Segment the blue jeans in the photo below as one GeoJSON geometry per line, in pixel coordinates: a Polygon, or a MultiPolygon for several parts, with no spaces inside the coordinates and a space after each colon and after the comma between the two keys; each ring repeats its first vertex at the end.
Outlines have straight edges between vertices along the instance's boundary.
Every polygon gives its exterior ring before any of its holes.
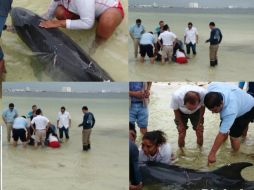
{"type": "MultiPolygon", "coordinates": [[[[0,36],[1,38],[2,31],[5,24],[6,20],[7,17],[1,16],[0,17],[0,36]]],[[[3,60],[4,56],[1,46],[0,47],[0,61],[3,60]]]]}
{"type": "Polygon", "coordinates": [[[192,51],[195,56],[196,52],[196,44],[192,44],[191,42],[188,44],[186,44],[187,54],[190,54],[190,48],[192,48],[192,51]]]}
{"type": "Polygon", "coordinates": [[[129,122],[130,122],[134,124],[136,122],[139,128],[147,128],[148,124],[148,108],[143,105],[143,103],[133,103],[132,101],[131,106],[129,110],[129,122]]]}
{"type": "Polygon", "coordinates": [[[60,128],[59,129],[60,139],[64,138],[63,137],[63,133],[65,133],[66,140],[67,139],[69,139],[69,131],[68,127],[67,129],[64,127],[60,128]]]}

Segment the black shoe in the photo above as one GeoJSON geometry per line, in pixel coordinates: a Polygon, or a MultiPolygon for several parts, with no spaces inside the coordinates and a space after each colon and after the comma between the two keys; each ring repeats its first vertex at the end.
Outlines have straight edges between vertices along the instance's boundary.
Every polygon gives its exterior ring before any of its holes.
{"type": "Polygon", "coordinates": [[[83,151],[88,151],[88,146],[84,145],[83,146],[83,151]]]}
{"type": "Polygon", "coordinates": [[[91,147],[89,143],[87,147],[89,149],[91,149],[91,147]]]}
{"type": "Polygon", "coordinates": [[[216,65],[215,62],[216,61],[210,61],[210,66],[213,67],[216,65]]]}
{"type": "Polygon", "coordinates": [[[218,65],[218,60],[215,60],[215,66],[218,65]]]}

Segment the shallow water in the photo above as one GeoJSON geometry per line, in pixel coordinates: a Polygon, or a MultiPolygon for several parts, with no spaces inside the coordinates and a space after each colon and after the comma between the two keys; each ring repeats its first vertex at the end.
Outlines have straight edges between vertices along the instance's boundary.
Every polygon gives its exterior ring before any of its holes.
{"type": "MultiPolygon", "coordinates": [[[[51,81],[54,79],[51,78],[44,72],[42,67],[36,58],[36,57],[30,50],[21,40],[17,35],[8,32],[4,32],[2,36],[3,46],[2,46],[5,53],[5,57],[7,65],[7,70],[8,74],[4,77],[6,81],[51,81]]],[[[127,35],[128,37],[127,24],[128,12],[127,10],[128,2],[126,0],[122,1],[124,7],[125,13],[125,17],[121,24],[118,27],[111,38],[104,44],[96,50],[95,54],[92,55],[92,58],[104,69],[110,74],[115,81],[126,81],[128,78],[128,63],[127,59],[128,55],[127,47],[128,49],[127,35]]],[[[62,29],[68,35],[79,45],[87,52],[92,43],[95,36],[95,26],[90,30],[70,31],[62,29]]],[[[19,0],[13,2],[13,7],[24,7],[33,11],[38,14],[42,14],[46,12],[49,4],[50,0],[41,1],[25,0],[19,0]]],[[[10,16],[7,21],[7,24],[11,24],[10,16]]]]}
{"type": "Polygon", "coordinates": [[[199,43],[197,46],[197,54],[194,58],[192,54],[188,64],[180,65],[182,64],[173,63],[162,65],[158,62],[152,66],[149,62],[147,57],[145,64],[140,64],[139,61],[134,58],[133,49],[133,44],[131,39],[129,36],[129,75],[131,80],[173,81],[211,81],[215,80],[228,81],[244,79],[249,80],[253,80],[253,74],[250,70],[254,68],[252,62],[254,58],[254,37],[254,25],[251,24],[254,17],[253,13],[243,14],[230,14],[216,13],[212,14],[198,13],[161,13],[157,9],[157,12],[129,12],[129,26],[133,25],[136,19],[140,18],[147,31],[154,31],[157,26],[159,21],[162,20],[171,27],[171,30],[177,35],[179,39],[183,40],[184,31],[187,26],[187,23],[191,21],[195,27],[197,27],[199,34],[199,43]],[[209,45],[204,42],[209,38],[210,32],[208,25],[210,21],[214,21],[221,30],[223,34],[223,40],[219,48],[218,56],[219,64],[216,68],[210,68],[209,64],[209,45]]]}
{"type": "MultiPolygon", "coordinates": [[[[201,151],[197,148],[196,139],[196,135],[192,128],[190,123],[187,132],[185,143],[185,156],[180,156],[179,154],[177,141],[178,139],[178,133],[174,121],[174,112],[170,109],[170,105],[171,97],[172,93],[182,85],[187,83],[178,83],[174,82],[169,85],[166,83],[153,83],[151,93],[149,108],[150,113],[149,118],[149,122],[148,131],[160,129],[164,131],[167,135],[168,141],[172,146],[174,152],[177,157],[175,164],[188,168],[196,169],[205,171],[212,170],[227,164],[235,162],[249,162],[254,164],[254,125],[252,122],[249,126],[248,138],[246,143],[241,144],[241,148],[238,154],[231,153],[231,146],[229,140],[221,147],[217,154],[217,162],[209,167],[207,167],[207,157],[213,144],[215,138],[218,132],[219,125],[220,121],[218,114],[213,114],[207,109],[205,113],[204,134],[204,143],[203,147],[201,151]]],[[[254,166],[247,168],[243,170],[242,174],[245,179],[254,181],[254,166]]],[[[177,187],[162,186],[153,186],[151,187],[146,187],[145,190],[163,190],[174,189],[177,187]]],[[[138,139],[138,145],[141,141],[141,138],[139,134],[138,139]]],[[[207,85],[207,83],[200,82],[199,84],[207,85]]]]}
{"type": "Polygon", "coordinates": [[[44,148],[39,147],[36,151],[31,147],[24,148],[20,145],[16,148],[6,143],[6,129],[3,127],[3,189],[10,190],[55,189],[68,190],[73,189],[82,190],[86,189],[97,190],[103,189],[108,190],[116,189],[123,190],[127,190],[128,184],[128,154],[127,131],[126,124],[128,121],[128,98],[113,99],[105,98],[63,98],[27,97],[10,97],[4,96],[3,101],[4,107],[8,106],[9,102],[13,102],[17,108],[20,115],[25,114],[31,109],[31,105],[36,104],[42,108],[45,116],[49,118],[52,123],[56,124],[57,113],[62,105],[66,105],[66,110],[70,112],[72,119],[72,126],[70,129],[70,141],[62,143],[62,147],[58,149],[44,148]],[[91,143],[92,149],[88,152],[83,152],[82,149],[81,137],[82,129],[76,126],[82,122],[82,115],[81,108],[85,103],[94,114],[96,119],[96,123],[91,135],[91,143]]]}

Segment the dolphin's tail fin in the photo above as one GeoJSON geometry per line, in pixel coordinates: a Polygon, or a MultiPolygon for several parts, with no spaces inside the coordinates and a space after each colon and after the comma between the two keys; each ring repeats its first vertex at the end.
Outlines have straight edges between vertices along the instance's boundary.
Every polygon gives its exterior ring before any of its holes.
{"type": "Polygon", "coordinates": [[[252,163],[244,162],[237,162],[239,163],[234,163],[227,165],[224,166],[220,168],[213,171],[212,173],[214,173],[218,175],[224,176],[224,177],[232,179],[243,179],[241,175],[241,170],[245,168],[253,165],[252,163]]]}

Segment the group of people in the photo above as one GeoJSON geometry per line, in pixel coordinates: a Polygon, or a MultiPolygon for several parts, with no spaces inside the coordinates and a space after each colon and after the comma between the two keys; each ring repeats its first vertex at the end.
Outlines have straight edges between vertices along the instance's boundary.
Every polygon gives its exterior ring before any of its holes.
{"type": "MultiPolygon", "coordinates": [[[[172,95],[170,108],[174,111],[175,118],[175,122],[178,132],[178,144],[179,148],[183,153],[185,145],[186,130],[188,129],[188,121],[189,119],[196,134],[198,147],[202,147],[203,143],[204,122],[205,118],[204,116],[206,108],[213,113],[219,113],[221,120],[218,133],[216,136],[208,156],[208,165],[212,163],[216,162],[216,153],[229,136],[233,151],[238,151],[241,143],[241,138],[246,139],[249,123],[254,121],[254,82],[248,82],[247,92],[241,89],[245,86],[243,82],[239,83],[239,86],[220,82],[213,82],[209,84],[207,89],[194,85],[185,85],[176,90],[172,95]]],[[[142,133],[142,131],[147,131],[147,124],[145,129],[141,118],[144,118],[144,113],[140,111],[133,120],[132,109],[134,109],[138,97],[134,95],[141,94],[144,90],[141,88],[134,89],[130,83],[130,97],[134,97],[137,99],[132,99],[130,107],[129,123],[130,127],[129,133],[130,145],[130,189],[142,189],[142,180],[138,168],[139,162],[152,161],[170,164],[174,158],[175,159],[171,146],[167,142],[165,133],[160,130],[151,131],[142,133]],[[135,122],[140,129],[142,136],[142,141],[140,151],[135,143],[136,136],[135,122]]],[[[139,100],[142,101],[144,97],[140,97],[139,100]]]]}
{"type": "MultiPolygon", "coordinates": [[[[96,37],[92,48],[96,48],[100,44],[108,39],[113,33],[117,27],[122,21],[124,17],[124,10],[120,0],[90,0],[86,1],[74,0],[52,0],[50,4],[47,12],[43,16],[44,20],[39,24],[40,27],[45,28],[56,28],[60,27],[74,30],[75,29],[91,29],[97,20],[96,31],[96,37]]],[[[0,0],[0,37],[3,30],[7,28],[5,22],[10,11],[13,0],[0,0]]],[[[4,55],[0,45],[0,78],[2,78],[2,74],[6,72],[4,61],[4,55]]]]}
{"type": "MultiPolygon", "coordinates": [[[[13,140],[13,144],[16,148],[19,138],[25,148],[27,144],[37,147],[39,143],[42,147],[46,144],[50,147],[56,148],[60,147],[60,143],[62,143],[64,135],[67,141],[69,138],[69,130],[71,126],[71,117],[69,113],[63,105],[57,115],[57,129],[56,128],[49,120],[47,117],[43,116],[42,110],[35,105],[32,106],[32,110],[25,115],[19,116],[18,112],[13,103],[10,103],[8,108],[4,110],[2,114],[2,118],[6,126],[7,132],[7,140],[10,144],[12,136],[13,140]],[[57,133],[58,128],[59,132],[59,137],[57,133]],[[29,117],[30,121],[27,121],[29,117]]],[[[93,113],[89,112],[87,106],[83,106],[82,111],[84,114],[82,123],[77,126],[79,127],[83,127],[82,136],[82,145],[84,151],[88,151],[91,147],[90,137],[92,129],[95,124],[95,119],[93,113]]]]}
{"type": "MultiPolygon", "coordinates": [[[[199,37],[197,28],[193,26],[192,22],[189,22],[184,32],[184,43],[186,46],[186,54],[183,46],[183,42],[179,39],[178,39],[176,34],[172,32],[171,28],[166,24],[162,21],[159,22],[159,26],[155,29],[156,36],[152,31],[146,31],[142,23],[141,19],[136,19],[136,24],[130,27],[129,32],[134,44],[134,57],[137,58],[138,56],[138,51],[140,54],[140,62],[144,63],[145,58],[146,54],[150,59],[150,63],[154,63],[155,59],[160,60],[163,64],[167,61],[171,62],[172,61],[183,64],[188,62],[187,60],[189,56],[192,49],[193,56],[197,54],[196,47],[199,41],[199,37]],[[161,49],[161,54],[158,53],[161,49]]],[[[222,40],[222,34],[219,28],[216,27],[214,22],[210,22],[209,26],[211,30],[210,37],[206,42],[210,42],[209,54],[210,60],[210,66],[213,67],[217,65],[218,61],[217,54],[219,46],[222,40]]]]}

